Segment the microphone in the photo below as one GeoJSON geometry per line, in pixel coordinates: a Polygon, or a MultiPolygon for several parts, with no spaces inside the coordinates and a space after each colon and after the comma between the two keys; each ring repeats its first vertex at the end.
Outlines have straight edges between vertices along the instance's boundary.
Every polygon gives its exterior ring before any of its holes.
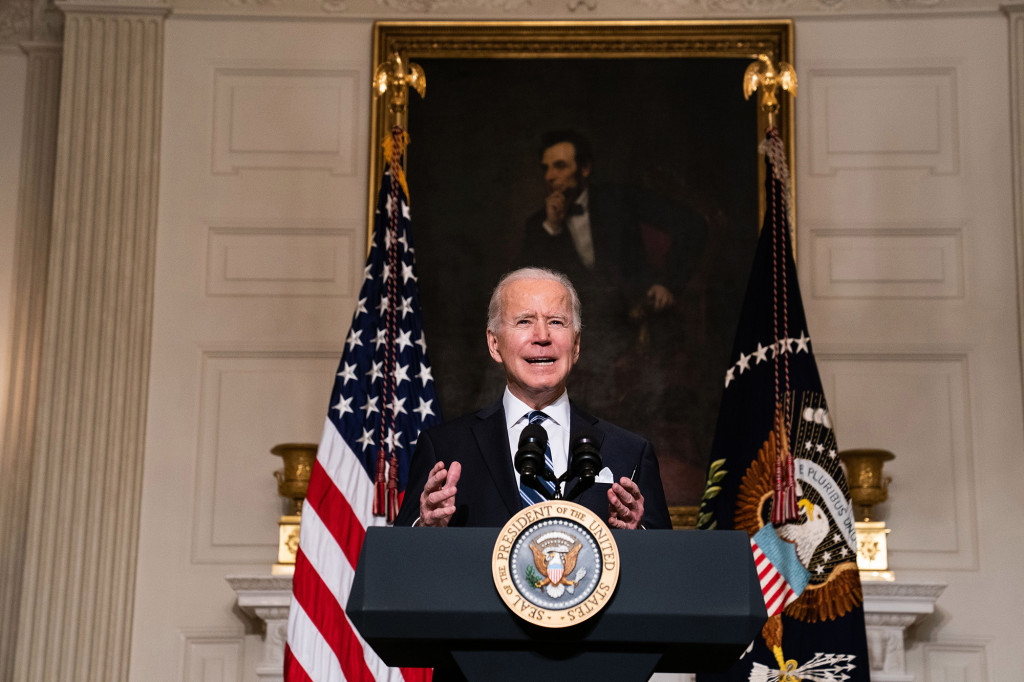
{"type": "Polygon", "coordinates": [[[514,467],[520,474],[522,479],[531,487],[538,490],[547,497],[546,492],[537,480],[538,475],[544,477],[545,471],[545,453],[547,446],[548,436],[546,431],[540,424],[535,423],[526,425],[521,434],[517,452],[514,459],[514,467]]]}
{"type": "Polygon", "coordinates": [[[579,477],[577,483],[567,495],[566,499],[573,499],[593,485],[596,476],[602,468],[602,458],[596,438],[588,434],[581,434],[571,445],[570,465],[568,475],[572,477],[579,477]]]}

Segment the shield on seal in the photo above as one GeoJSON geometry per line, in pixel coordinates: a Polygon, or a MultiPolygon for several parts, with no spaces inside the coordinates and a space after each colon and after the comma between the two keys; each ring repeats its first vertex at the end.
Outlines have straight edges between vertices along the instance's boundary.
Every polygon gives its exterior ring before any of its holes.
{"type": "Polygon", "coordinates": [[[558,585],[563,575],[564,566],[562,558],[559,554],[555,554],[553,558],[547,563],[547,577],[552,585],[558,585]]]}

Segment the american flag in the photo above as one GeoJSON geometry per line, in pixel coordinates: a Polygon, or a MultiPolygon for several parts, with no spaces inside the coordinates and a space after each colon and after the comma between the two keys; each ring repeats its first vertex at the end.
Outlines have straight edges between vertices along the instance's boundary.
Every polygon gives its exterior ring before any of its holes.
{"type": "MultiPolygon", "coordinates": [[[[413,449],[420,431],[441,421],[423,333],[408,203],[397,154],[392,154],[380,187],[371,248],[365,268],[363,284],[337,372],[324,429],[303,509],[285,653],[284,677],[288,682],[358,680],[429,680],[429,670],[388,668],[356,631],[344,612],[366,528],[372,525],[385,525],[397,512],[406,483],[413,449]]],[[[404,149],[405,135],[397,132],[392,144],[404,149]]]]}

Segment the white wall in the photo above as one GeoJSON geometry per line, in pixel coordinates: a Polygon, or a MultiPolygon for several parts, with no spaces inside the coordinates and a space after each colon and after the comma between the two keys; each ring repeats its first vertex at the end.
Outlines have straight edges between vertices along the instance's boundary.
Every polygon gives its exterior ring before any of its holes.
{"type": "MultiPolygon", "coordinates": [[[[282,462],[268,451],[281,442],[319,442],[339,352],[358,293],[365,250],[370,64],[370,23],[171,20],[166,24],[164,104],[153,353],[131,675],[132,680],[188,679],[211,666],[220,670],[213,679],[230,679],[246,663],[242,621],[231,611],[235,595],[223,578],[229,574],[268,572],[277,552],[277,521],[283,510],[272,473],[282,462]]],[[[259,647],[258,638],[248,637],[250,658],[259,647]]]]}
{"type": "MultiPolygon", "coordinates": [[[[921,628],[909,662],[918,680],[996,682],[1020,677],[1023,602],[1018,558],[1023,556],[1020,497],[1012,487],[1022,479],[1022,416],[1010,175],[1006,19],[994,12],[971,17],[863,18],[832,16],[797,21],[797,190],[799,263],[809,326],[843,447],[883,447],[893,450],[891,502],[882,510],[891,527],[891,560],[899,579],[949,582],[937,615],[921,628]]],[[[327,391],[357,291],[364,249],[371,21],[234,20],[172,16],[167,22],[160,205],[153,351],[131,679],[252,679],[259,641],[232,610],[234,596],[222,577],[232,573],[266,573],[275,556],[275,518],[281,512],[270,473],[279,464],[267,451],[275,442],[318,439],[327,391]]]]}
{"type": "Polygon", "coordinates": [[[1006,19],[996,14],[984,18],[808,21],[797,25],[798,74],[798,250],[805,304],[841,448],[880,447],[897,454],[886,470],[893,478],[889,502],[880,509],[890,528],[890,563],[900,579],[950,583],[938,603],[939,613],[919,631],[925,640],[910,655],[919,679],[1003,680],[1017,678],[1021,663],[1019,614],[1024,604],[1015,557],[1024,556],[1024,535],[1008,530],[1024,511],[1016,486],[1022,478],[1021,375],[1018,357],[1016,272],[1012,202],[1006,19]]]}

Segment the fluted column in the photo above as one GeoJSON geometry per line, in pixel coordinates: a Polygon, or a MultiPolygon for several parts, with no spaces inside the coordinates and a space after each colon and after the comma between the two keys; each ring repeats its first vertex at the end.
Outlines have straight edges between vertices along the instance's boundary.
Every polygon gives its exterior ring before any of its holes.
{"type": "Polygon", "coordinates": [[[61,44],[53,41],[27,41],[21,45],[27,56],[25,106],[13,266],[13,283],[10,361],[11,375],[7,390],[2,445],[0,449],[0,478],[5,490],[0,496],[0,656],[0,680],[10,680],[13,671],[27,523],[35,414],[38,390],[52,205],[61,65],[61,44]]]}
{"type": "Polygon", "coordinates": [[[127,680],[140,503],[152,309],[164,6],[65,2],[60,5],[66,17],[52,225],[27,538],[15,666],[15,680],[127,680]]]}

